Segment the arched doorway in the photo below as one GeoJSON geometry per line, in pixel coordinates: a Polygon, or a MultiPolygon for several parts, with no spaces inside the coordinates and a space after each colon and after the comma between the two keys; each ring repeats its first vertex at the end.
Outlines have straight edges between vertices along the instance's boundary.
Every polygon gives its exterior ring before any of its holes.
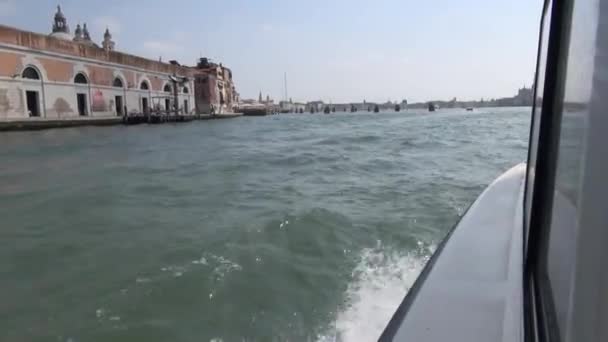
{"type": "Polygon", "coordinates": [[[187,114],[190,112],[189,105],[188,97],[189,91],[188,87],[184,86],[182,90],[183,94],[185,94],[184,105],[183,103],[184,109],[184,113],[187,114]]]}
{"type": "Polygon", "coordinates": [[[87,77],[82,73],[77,73],[74,78],[74,83],[77,85],[76,90],[77,105],[78,111],[79,116],[87,116],[89,112],[88,109],[88,86],[89,82],[87,77]]]}
{"type": "MultiPolygon", "coordinates": [[[[115,107],[116,115],[119,116],[126,114],[126,108],[123,103],[123,96],[121,95],[115,95],[115,107]]],[[[112,85],[114,87],[123,89],[124,87],[122,80],[118,77],[116,77],[113,82],[112,85]]]]}
{"type": "MultiPolygon", "coordinates": [[[[40,91],[36,89],[30,89],[26,89],[25,93],[27,113],[29,117],[38,117],[41,115],[40,104],[40,91]]],[[[21,75],[24,80],[29,83],[31,81],[36,81],[36,83],[31,82],[35,84],[37,89],[40,83],[41,79],[40,73],[36,68],[29,66],[23,70],[21,75]]]]}
{"type": "MultiPolygon", "coordinates": [[[[165,109],[168,113],[171,109],[171,101],[169,96],[168,95],[165,99],[165,109]]],[[[168,84],[166,84],[163,89],[164,92],[170,94],[172,91],[172,87],[168,84]]]]}
{"type": "MultiPolygon", "coordinates": [[[[148,114],[149,112],[149,107],[147,94],[141,98],[141,107],[142,111],[144,114],[148,114]]],[[[140,84],[140,90],[149,90],[150,87],[149,86],[148,82],[144,80],[140,84]]]]}

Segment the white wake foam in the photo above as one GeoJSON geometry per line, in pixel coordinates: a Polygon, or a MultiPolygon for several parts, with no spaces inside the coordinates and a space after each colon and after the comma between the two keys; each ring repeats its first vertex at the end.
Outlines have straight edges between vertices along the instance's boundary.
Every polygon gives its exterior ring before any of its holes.
{"type": "Polygon", "coordinates": [[[413,284],[435,248],[418,243],[420,249],[416,252],[405,252],[387,251],[379,244],[376,248],[364,249],[361,254],[360,262],[353,271],[353,280],[346,290],[346,301],[344,309],[338,312],[333,330],[328,336],[321,336],[320,341],[376,341],[384,329],[407,292],[413,284]]]}

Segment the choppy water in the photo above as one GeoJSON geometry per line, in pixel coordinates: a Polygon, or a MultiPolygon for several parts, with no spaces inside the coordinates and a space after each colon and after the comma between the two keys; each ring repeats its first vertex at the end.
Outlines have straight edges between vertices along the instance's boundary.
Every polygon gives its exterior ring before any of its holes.
{"type": "Polygon", "coordinates": [[[512,165],[525,160],[530,117],[528,107],[488,110],[374,114],[290,115],[154,126],[64,129],[0,134],[0,341],[302,341],[375,341],[436,245],[486,185],[512,165]]]}

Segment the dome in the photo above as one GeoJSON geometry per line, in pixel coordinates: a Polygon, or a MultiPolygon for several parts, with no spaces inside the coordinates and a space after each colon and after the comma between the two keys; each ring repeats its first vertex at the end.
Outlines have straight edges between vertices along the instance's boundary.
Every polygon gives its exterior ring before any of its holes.
{"type": "Polygon", "coordinates": [[[54,32],[49,35],[49,36],[54,38],[71,41],[72,39],[72,38],[69,33],[61,32],[54,32]]]}

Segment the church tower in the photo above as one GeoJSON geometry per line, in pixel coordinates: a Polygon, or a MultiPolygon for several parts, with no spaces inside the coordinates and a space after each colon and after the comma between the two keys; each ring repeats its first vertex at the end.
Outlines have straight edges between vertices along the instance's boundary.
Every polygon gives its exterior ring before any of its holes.
{"type": "Polygon", "coordinates": [[[70,33],[69,27],[67,23],[67,20],[65,16],[62,12],[60,6],[57,6],[57,11],[54,17],[54,21],[52,27],[52,32],[49,36],[56,38],[68,40],[71,40],[72,38],[69,33],[70,33]]]}
{"type": "Polygon", "coordinates": [[[82,29],[81,28],[80,24],[77,24],[77,26],[74,32],[75,33],[74,36],[73,40],[76,42],[82,41],[83,37],[82,29]]]}
{"type": "Polygon", "coordinates": [[[69,34],[69,26],[68,26],[66,18],[62,12],[60,6],[57,6],[57,11],[54,17],[54,21],[52,29],[52,33],[64,33],[69,34]]]}
{"type": "Polygon", "coordinates": [[[92,41],[91,40],[90,34],[88,30],[86,22],[85,24],[84,22],[82,32],[83,36],[83,40],[88,42],[92,41]]]}
{"type": "Polygon", "coordinates": [[[112,41],[112,36],[110,33],[108,28],[106,28],[104,35],[104,39],[102,43],[102,46],[104,50],[109,51],[114,51],[115,47],[115,43],[116,42],[112,41]]]}

